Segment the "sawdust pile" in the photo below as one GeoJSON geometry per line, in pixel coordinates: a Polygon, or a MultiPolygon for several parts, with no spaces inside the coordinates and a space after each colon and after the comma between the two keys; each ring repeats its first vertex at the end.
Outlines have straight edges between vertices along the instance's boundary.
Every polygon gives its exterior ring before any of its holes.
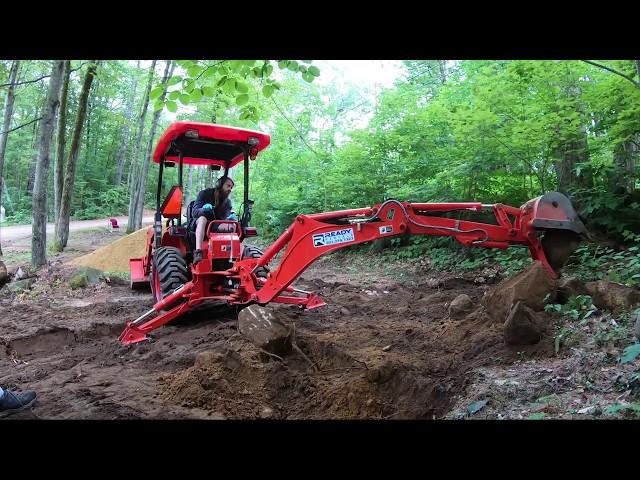
{"type": "Polygon", "coordinates": [[[129,235],[125,236],[110,244],[100,248],[91,253],[75,259],[69,262],[70,265],[91,267],[100,270],[108,272],[129,272],[129,259],[134,258],[143,257],[145,253],[147,230],[146,226],[129,235]]]}

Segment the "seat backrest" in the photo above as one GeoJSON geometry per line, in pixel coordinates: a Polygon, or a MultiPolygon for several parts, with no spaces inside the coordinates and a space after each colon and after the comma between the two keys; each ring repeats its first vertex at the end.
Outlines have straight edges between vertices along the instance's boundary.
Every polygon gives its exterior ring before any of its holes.
{"type": "Polygon", "coordinates": [[[192,218],[192,210],[196,200],[192,200],[188,205],[186,212],[187,222],[187,224],[189,224],[192,218]]]}

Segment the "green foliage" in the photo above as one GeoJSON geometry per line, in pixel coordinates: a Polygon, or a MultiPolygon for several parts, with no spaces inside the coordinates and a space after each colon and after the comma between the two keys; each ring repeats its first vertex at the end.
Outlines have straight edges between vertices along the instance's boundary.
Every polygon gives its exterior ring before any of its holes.
{"type": "Polygon", "coordinates": [[[621,358],[621,363],[623,364],[633,362],[636,358],[636,357],[640,356],[640,342],[635,344],[631,345],[626,348],[625,349],[621,358]]]}
{"type": "Polygon", "coordinates": [[[80,187],[80,193],[85,194],[78,199],[80,205],[74,212],[74,218],[79,220],[101,218],[125,214],[127,213],[129,198],[129,191],[125,185],[118,187],[113,187],[103,191],[96,191],[89,189],[85,185],[80,187]]]}
{"type": "Polygon", "coordinates": [[[575,295],[568,298],[565,304],[546,303],[549,299],[550,295],[548,293],[544,300],[546,304],[544,308],[546,312],[554,313],[569,321],[569,323],[559,325],[554,338],[554,350],[557,355],[562,346],[570,346],[579,340],[580,336],[579,328],[586,324],[588,320],[597,310],[593,304],[591,296],[585,295],[575,295]]]}
{"type": "Polygon", "coordinates": [[[619,412],[624,411],[630,411],[634,413],[636,417],[640,417],[640,403],[618,403],[620,404],[615,404],[608,407],[604,410],[604,414],[613,415],[619,412]]]}
{"type": "Polygon", "coordinates": [[[517,248],[503,250],[497,249],[468,248],[457,244],[452,238],[421,236],[418,237],[410,237],[408,246],[401,246],[399,238],[392,240],[392,247],[384,251],[383,255],[393,260],[417,258],[428,258],[432,269],[443,271],[470,271],[479,270],[486,267],[499,267],[505,275],[511,275],[522,270],[532,262],[526,250],[517,248]]]}
{"type": "MultiPolygon", "coordinates": [[[[267,99],[281,88],[281,83],[275,79],[272,61],[240,60],[216,60],[212,61],[182,60],[177,62],[178,68],[166,85],[156,85],[150,93],[150,98],[156,101],[153,107],[157,110],[166,107],[169,112],[177,112],[176,98],[184,105],[197,104],[207,101],[225,99],[240,107],[238,116],[240,120],[258,121],[263,115],[259,97],[261,93],[267,99]],[[167,99],[159,99],[166,86],[168,90],[167,99]]],[[[280,69],[299,75],[306,82],[311,82],[320,75],[319,67],[300,65],[296,60],[280,60],[276,62],[280,69]]]]}
{"type": "Polygon", "coordinates": [[[575,275],[585,281],[591,281],[604,279],[632,286],[640,284],[640,236],[626,229],[622,234],[627,246],[620,249],[616,249],[612,247],[603,247],[589,242],[578,247],[568,262],[565,269],[568,274],[575,275]]]}
{"type": "MultiPolygon", "coordinates": [[[[544,311],[549,312],[558,313],[569,318],[574,321],[580,320],[584,320],[590,317],[596,310],[593,305],[591,296],[587,295],[574,295],[569,298],[565,304],[545,304],[544,311]]],[[[547,295],[546,300],[549,295],[547,295]]]]}

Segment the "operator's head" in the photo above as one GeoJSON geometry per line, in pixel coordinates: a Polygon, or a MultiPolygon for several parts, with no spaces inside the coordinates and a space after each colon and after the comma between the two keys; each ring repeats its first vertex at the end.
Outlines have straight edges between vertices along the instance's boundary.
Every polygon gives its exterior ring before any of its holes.
{"type": "Polygon", "coordinates": [[[222,198],[225,199],[229,196],[234,186],[234,182],[231,178],[226,176],[222,176],[215,182],[214,188],[220,192],[222,198]]]}

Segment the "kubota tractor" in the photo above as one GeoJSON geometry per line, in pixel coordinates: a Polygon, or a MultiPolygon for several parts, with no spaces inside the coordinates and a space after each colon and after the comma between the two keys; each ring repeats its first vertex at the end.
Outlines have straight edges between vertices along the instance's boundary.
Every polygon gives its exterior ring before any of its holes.
{"type": "MultiPolygon", "coordinates": [[[[325,305],[324,301],[313,293],[293,287],[292,283],[309,265],[322,255],[347,246],[394,236],[412,234],[450,236],[465,246],[490,248],[527,247],[533,260],[539,260],[554,278],[587,231],[567,198],[559,192],[551,192],[531,200],[519,208],[501,204],[463,203],[411,203],[391,199],[370,207],[314,214],[300,214],[279,238],[263,252],[242,242],[248,237],[257,235],[256,229],[250,226],[253,204],[249,197],[249,161],[270,144],[270,136],[265,133],[221,125],[192,122],[175,122],[164,132],[155,149],[153,160],[160,165],[154,226],[148,229],[146,256],[130,260],[131,287],[150,284],[156,302],[153,308],[129,324],[119,338],[124,345],[145,341],[147,333],[182,315],[199,304],[212,301],[241,306],[256,304],[263,306],[271,302],[285,303],[311,309],[325,305]],[[244,161],[244,197],[239,221],[215,220],[207,226],[202,261],[192,265],[195,237],[182,223],[182,176],[184,164],[204,165],[224,171],[226,177],[230,168],[244,161]],[[448,218],[445,213],[458,210],[478,211],[491,210],[495,217],[494,224],[448,218]],[[161,204],[161,188],[164,168],[178,166],[178,185],[173,186],[161,204]],[[234,231],[222,233],[215,228],[222,223],[235,225],[234,231]],[[270,261],[287,246],[278,266],[272,269],[270,261]]],[[[187,208],[187,224],[191,214],[192,202],[187,208]]]]}

